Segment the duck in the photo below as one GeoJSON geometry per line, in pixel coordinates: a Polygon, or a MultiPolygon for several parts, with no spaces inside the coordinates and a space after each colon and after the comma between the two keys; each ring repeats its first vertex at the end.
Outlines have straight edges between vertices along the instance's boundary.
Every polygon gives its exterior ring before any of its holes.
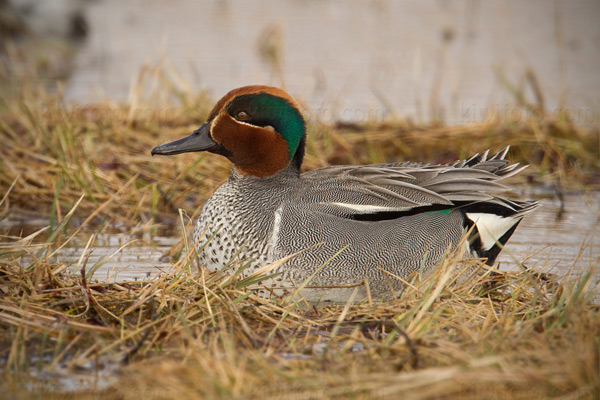
{"type": "Polygon", "coordinates": [[[337,165],[301,172],[305,152],[307,125],[298,103],[282,88],[260,85],[252,85],[231,90],[215,104],[206,121],[186,137],[153,148],[150,154],[168,156],[188,152],[207,152],[226,157],[234,164],[230,176],[206,201],[193,232],[199,263],[210,271],[220,271],[242,265],[245,276],[275,263],[277,267],[262,284],[271,295],[295,293],[310,302],[346,302],[350,298],[384,300],[392,298],[405,289],[409,277],[415,273],[431,273],[453,251],[460,251],[463,256],[481,258],[491,266],[525,215],[537,207],[536,201],[510,200],[505,194],[512,190],[499,182],[518,173],[526,167],[506,160],[509,147],[491,156],[487,151],[463,160],[441,165],[411,162],[362,165],[337,165]]]}

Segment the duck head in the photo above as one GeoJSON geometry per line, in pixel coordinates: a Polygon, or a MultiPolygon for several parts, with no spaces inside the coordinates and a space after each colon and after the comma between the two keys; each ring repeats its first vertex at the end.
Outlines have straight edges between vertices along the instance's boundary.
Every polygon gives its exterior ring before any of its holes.
{"type": "Polygon", "coordinates": [[[262,177],[271,176],[291,164],[299,170],[304,153],[306,127],[299,106],[291,96],[281,89],[269,86],[245,86],[231,91],[218,101],[211,112],[207,121],[187,137],[152,148],[151,155],[171,155],[187,152],[206,151],[222,155],[234,163],[235,167],[241,174],[262,177]]]}

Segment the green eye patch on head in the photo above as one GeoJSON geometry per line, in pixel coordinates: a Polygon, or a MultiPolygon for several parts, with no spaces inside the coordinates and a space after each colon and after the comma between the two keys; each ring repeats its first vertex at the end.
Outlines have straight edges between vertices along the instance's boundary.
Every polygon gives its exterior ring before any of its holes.
{"type": "Polygon", "coordinates": [[[241,121],[253,125],[262,127],[269,126],[273,127],[286,141],[288,146],[290,160],[294,155],[305,132],[305,122],[300,111],[286,99],[266,93],[254,93],[238,96],[231,101],[226,108],[226,112],[235,119],[242,112],[246,113],[241,121]]]}

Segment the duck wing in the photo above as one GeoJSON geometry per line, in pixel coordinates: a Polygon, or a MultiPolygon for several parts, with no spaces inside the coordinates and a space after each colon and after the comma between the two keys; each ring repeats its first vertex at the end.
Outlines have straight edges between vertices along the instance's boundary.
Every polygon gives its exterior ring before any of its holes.
{"type": "Polygon", "coordinates": [[[303,182],[295,200],[302,204],[307,204],[319,211],[347,218],[367,220],[391,219],[423,212],[444,210],[471,203],[485,202],[511,208],[511,201],[502,199],[498,194],[511,190],[497,181],[520,172],[524,167],[518,168],[518,164],[512,164],[504,158],[508,150],[508,148],[488,158],[488,151],[448,165],[437,165],[410,163],[375,164],[358,166],[335,166],[318,169],[302,174],[301,178],[303,182]]]}

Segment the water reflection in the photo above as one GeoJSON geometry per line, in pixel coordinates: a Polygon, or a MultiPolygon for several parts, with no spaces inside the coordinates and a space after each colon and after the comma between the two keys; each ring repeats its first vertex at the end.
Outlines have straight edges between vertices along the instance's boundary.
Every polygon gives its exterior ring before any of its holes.
{"type": "Polygon", "coordinates": [[[573,193],[564,196],[564,210],[561,210],[561,203],[558,197],[540,199],[541,207],[528,216],[521,224],[509,242],[505,250],[500,256],[501,268],[507,269],[507,264],[514,264],[513,259],[524,262],[526,266],[538,269],[544,266],[549,267],[545,271],[566,275],[572,267],[576,272],[592,268],[595,274],[600,276],[600,192],[586,194],[580,193],[573,193]]]}

